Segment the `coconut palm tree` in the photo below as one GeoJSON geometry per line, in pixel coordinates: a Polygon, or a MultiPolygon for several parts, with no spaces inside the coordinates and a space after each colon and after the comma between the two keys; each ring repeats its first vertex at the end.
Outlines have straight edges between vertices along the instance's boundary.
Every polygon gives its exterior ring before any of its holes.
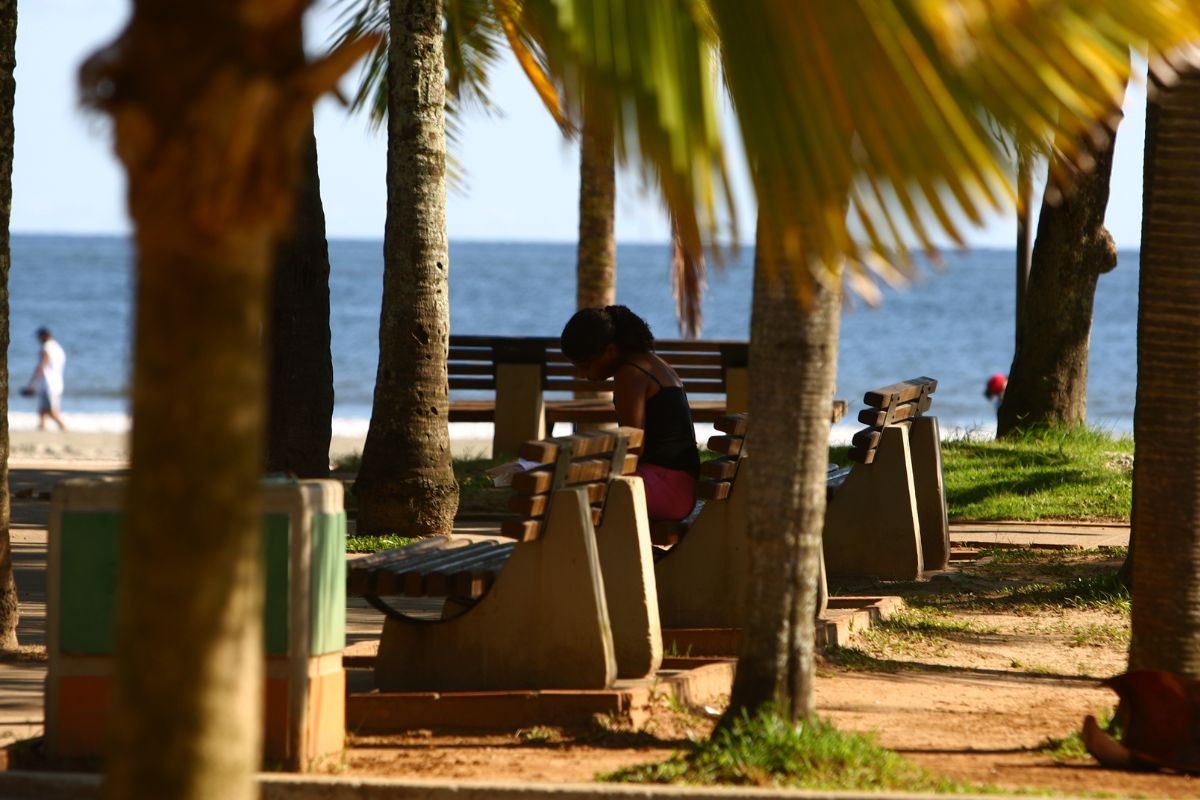
{"type": "Polygon", "coordinates": [[[234,0],[174,4],[136,0],[130,21],[115,41],[84,63],[80,77],[85,104],[112,117],[115,150],[127,172],[129,212],[135,227],[137,286],[132,400],[131,469],[123,527],[117,643],[106,795],[112,798],[142,797],[150,786],[158,796],[178,798],[222,797],[236,800],[258,796],[252,778],[260,760],[262,670],[260,496],[264,432],[265,372],[260,337],[267,314],[272,249],[292,215],[292,195],[313,104],[371,44],[353,43],[313,64],[296,48],[305,2],[234,0]]]}
{"type": "Polygon", "coordinates": [[[1200,512],[1197,496],[1200,455],[1200,295],[1200,179],[1196,152],[1200,144],[1200,69],[1185,69],[1176,84],[1168,86],[1153,78],[1147,109],[1138,329],[1138,379],[1134,426],[1136,457],[1134,469],[1131,548],[1133,603],[1130,669],[1161,669],[1200,679],[1200,512]]]}
{"type": "Polygon", "coordinates": [[[408,535],[449,534],[458,502],[458,487],[451,466],[448,420],[449,256],[445,219],[446,187],[445,94],[442,0],[397,0],[391,3],[388,72],[388,200],[384,247],[385,274],[380,328],[379,361],[371,419],[355,490],[359,503],[357,524],[362,531],[393,531],[408,535]]]}
{"type": "Polygon", "coordinates": [[[698,106],[696,86],[711,77],[703,59],[688,62],[678,44],[699,38],[720,42],[722,63],[749,161],[759,207],[751,352],[751,452],[762,465],[751,487],[751,585],[773,583],[756,591],[730,713],[774,702],[795,718],[811,713],[813,669],[811,651],[816,547],[824,508],[824,465],[837,330],[829,310],[841,281],[867,298],[877,297],[876,278],[900,282],[910,270],[909,244],[934,252],[937,233],[961,243],[960,219],[978,223],[985,209],[1011,206],[1013,170],[986,126],[984,111],[1029,142],[1057,135],[1068,159],[1087,161],[1083,135],[1116,110],[1127,78],[1129,44],[1163,46],[1189,41],[1198,31],[1197,9],[1178,3],[1068,0],[1048,8],[996,2],[801,3],[776,0],[601,5],[581,0],[525,0],[522,22],[536,32],[554,74],[605,75],[617,98],[615,113],[641,164],[650,164],[680,225],[681,242],[696,253],[715,229],[714,203],[725,183],[712,110],[698,106]],[[777,409],[764,398],[790,397],[777,409]]]}
{"type": "MultiPolygon", "coordinates": [[[[1095,292],[1098,278],[1117,266],[1117,249],[1104,224],[1116,138],[1115,124],[1105,146],[1096,149],[1094,166],[1075,177],[1065,196],[1054,188],[1043,202],[1025,291],[1019,293],[1016,348],[1004,397],[998,416],[997,436],[1036,426],[1055,425],[1081,426],[1086,424],[1088,357],[1095,292]]],[[[1072,165],[1057,159],[1054,172],[1070,170],[1072,165]]]]}
{"type": "MultiPolygon", "coordinates": [[[[329,255],[319,177],[317,145],[311,119],[300,155],[301,176],[291,222],[274,250],[270,315],[266,330],[268,361],[268,387],[266,465],[268,471],[290,473],[303,478],[328,477],[334,396],[330,322],[329,255]]],[[[295,46],[303,53],[303,41],[296,40],[295,46]]]]}
{"type": "Polygon", "coordinates": [[[10,532],[10,496],[8,482],[9,433],[7,404],[9,377],[7,355],[10,336],[9,324],[8,283],[10,264],[10,232],[9,227],[12,193],[12,165],[14,149],[15,49],[17,25],[17,0],[0,0],[0,651],[16,649],[18,643],[16,633],[19,618],[18,601],[13,572],[10,532]]]}

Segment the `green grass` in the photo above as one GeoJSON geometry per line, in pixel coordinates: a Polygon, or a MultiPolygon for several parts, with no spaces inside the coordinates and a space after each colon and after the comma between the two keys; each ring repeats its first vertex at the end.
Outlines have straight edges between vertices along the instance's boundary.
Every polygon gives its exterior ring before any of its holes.
{"type": "Polygon", "coordinates": [[[968,787],[931,774],[897,754],[878,746],[870,736],[840,732],[827,721],[816,720],[795,726],[776,715],[764,713],[750,719],[744,717],[716,733],[713,738],[696,742],[688,750],[662,762],[628,768],[599,776],[608,781],[707,785],[724,784],[815,789],[927,792],[953,792],[978,791],[978,787],[968,787]]]}
{"type": "MultiPolygon", "coordinates": [[[[1081,737],[1081,729],[1075,729],[1065,736],[1060,738],[1050,737],[1039,744],[1037,750],[1060,763],[1081,760],[1090,760],[1091,756],[1087,751],[1081,737]]],[[[1113,722],[1113,710],[1109,708],[1095,715],[1099,724],[1102,729],[1107,729],[1115,738],[1119,738],[1120,733],[1113,722]]]]}
{"type": "Polygon", "coordinates": [[[1030,583],[1012,588],[1005,593],[991,600],[992,604],[1010,606],[1063,607],[1082,609],[1107,609],[1128,616],[1132,607],[1129,589],[1112,573],[1085,576],[1078,576],[1062,580],[1030,583]]]}
{"type": "Polygon", "coordinates": [[[370,553],[407,546],[418,540],[416,538],[393,535],[364,535],[360,536],[347,536],[346,547],[347,552],[358,553],[370,553]]]}
{"type": "Polygon", "coordinates": [[[1045,429],[998,441],[979,441],[966,438],[946,440],[942,445],[943,469],[948,506],[952,520],[1010,519],[1015,520],[1129,520],[1132,486],[1130,460],[1134,449],[1131,437],[1115,438],[1103,432],[1089,429],[1045,429]]]}

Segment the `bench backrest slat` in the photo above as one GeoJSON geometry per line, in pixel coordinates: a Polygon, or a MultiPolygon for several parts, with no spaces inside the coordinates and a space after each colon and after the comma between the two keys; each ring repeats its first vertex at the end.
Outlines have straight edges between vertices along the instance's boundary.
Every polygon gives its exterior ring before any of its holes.
{"type": "Polygon", "coordinates": [[[876,451],[882,439],[882,429],[889,424],[900,423],[915,419],[931,408],[931,395],[936,389],[938,382],[934,379],[922,376],[868,391],[864,395],[864,403],[869,407],[859,412],[857,419],[868,427],[857,432],[852,438],[848,457],[857,463],[866,464],[873,463],[876,451]]]}
{"type": "Polygon", "coordinates": [[[889,386],[867,391],[864,396],[864,404],[876,408],[884,408],[890,403],[905,403],[916,399],[921,396],[935,393],[937,386],[937,380],[924,376],[903,381],[889,386]]]}
{"type": "MultiPolygon", "coordinates": [[[[549,494],[524,495],[515,493],[509,498],[508,507],[511,512],[527,517],[543,517],[548,509],[550,498],[549,494]]],[[[603,502],[607,494],[607,482],[582,484],[587,494],[589,503],[594,504],[603,502]]]]}
{"type": "MultiPolygon", "coordinates": [[[[557,337],[522,337],[482,336],[453,334],[449,342],[448,376],[451,390],[495,390],[496,365],[506,363],[530,363],[543,365],[543,392],[603,392],[612,390],[612,381],[594,382],[580,379],[574,366],[561,351],[557,337]]],[[[657,340],[656,352],[676,370],[689,395],[718,395],[727,393],[726,369],[746,367],[748,360],[748,342],[734,340],[657,340]]]]}
{"type": "Polygon", "coordinates": [[[726,414],[721,417],[714,423],[714,427],[718,430],[724,433],[737,436],[746,436],[748,415],[745,413],[738,413],[736,414],[726,414]]]}
{"type": "Polygon", "coordinates": [[[519,457],[526,460],[546,464],[558,458],[559,444],[563,442],[572,442],[574,446],[573,456],[577,458],[613,452],[618,436],[625,436],[627,440],[627,448],[636,448],[641,446],[643,439],[643,429],[624,427],[609,431],[593,431],[571,436],[526,442],[519,450],[519,457]]]}
{"type": "Polygon", "coordinates": [[[697,483],[696,493],[699,498],[707,501],[720,500],[724,500],[728,498],[732,488],[732,481],[717,481],[705,480],[697,483]]]}
{"type": "Polygon", "coordinates": [[[707,443],[708,449],[729,456],[736,456],[741,452],[744,439],[742,436],[730,435],[715,435],[710,437],[707,443]]]}
{"type": "MultiPolygon", "coordinates": [[[[894,406],[890,422],[899,422],[915,418],[929,409],[931,405],[931,400],[930,396],[925,396],[916,401],[901,403],[894,406]]],[[[859,412],[858,420],[866,425],[877,426],[885,424],[889,409],[866,408],[859,412]]]]}
{"type": "Polygon", "coordinates": [[[738,465],[738,458],[735,456],[726,456],[702,463],[701,468],[701,475],[706,478],[717,480],[729,480],[733,478],[736,473],[738,465]]]}
{"type": "MultiPolygon", "coordinates": [[[[564,484],[570,486],[608,479],[610,470],[610,461],[598,458],[587,458],[571,462],[564,484]]],[[[549,464],[534,469],[515,474],[512,481],[514,490],[526,494],[534,495],[549,491],[553,483],[554,472],[549,464]]],[[[637,459],[636,455],[630,454],[625,457],[623,474],[630,474],[636,469],[637,459]]]]}

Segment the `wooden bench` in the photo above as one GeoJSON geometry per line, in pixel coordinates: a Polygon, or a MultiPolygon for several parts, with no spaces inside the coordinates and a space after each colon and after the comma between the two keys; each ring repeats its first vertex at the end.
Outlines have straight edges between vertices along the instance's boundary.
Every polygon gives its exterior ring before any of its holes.
{"type": "Polygon", "coordinates": [[[348,591],[361,595],[386,614],[375,672],[377,688],[394,691],[433,691],[497,689],[606,688],[618,677],[644,678],[660,666],[662,651],[644,494],[640,479],[626,477],[636,466],[636,457],[627,451],[641,444],[641,430],[624,428],[525,443],[520,454],[542,466],[513,476],[511,507],[517,515],[503,524],[503,531],[517,541],[440,538],[350,561],[348,591]],[[386,597],[447,596],[443,617],[437,621],[418,620],[396,609],[386,597]]]}
{"type": "MultiPolygon", "coordinates": [[[[747,566],[748,487],[751,464],[745,445],[748,414],[722,416],[714,425],[722,433],[709,438],[708,448],[723,455],[702,464],[700,480],[697,485],[698,504],[689,517],[680,521],[660,521],[651,524],[651,538],[654,544],[671,548],[657,553],[655,568],[660,617],[665,628],[715,628],[742,626],[747,566]]],[[[830,465],[827,475],[828,492],[833,493],[849,473],[848,469],[830,465]]],[[[822,569],[818,592],[817,615],[823,613],[828,598],[822,569]]]]}
{"type": "MultiPolygon", "coordinates": [[[[574,399],[573,392],[611,392],[611,381],[594,382],[578,378],[575,368],[560,350],[558,338],[450,335],[448,370],[450,391],[454,393],[449,412],[450,422],[494,422],[493,453],[514,453],[524,441],[542,439],[556,422],[597,424],[617,422],[615,411],[609,398],[574,399]],[[463,392],[488,393],[488,397],[465,397],[463,392]]],[[[656,340],[656,352],[677,371],[687,391],[695,422],[711,422],[726,413],[746,410],[748,398],[748,342],[725,340],[656,340]]]]}
{"type": "Polygon", "coordinates": [[[830,576],[874,576],[887,579],[917,580],[925,570],[945,569],[949,559],[949,540],[937,418],[926,415],[938,383],[932,378],[920,377],[866,392],[864,399],[867,408],[859,413],[858,420],[868,426],[854,435],[849,455],[854,464],[829,503],[823,536],[824,564],[830,576]]]}

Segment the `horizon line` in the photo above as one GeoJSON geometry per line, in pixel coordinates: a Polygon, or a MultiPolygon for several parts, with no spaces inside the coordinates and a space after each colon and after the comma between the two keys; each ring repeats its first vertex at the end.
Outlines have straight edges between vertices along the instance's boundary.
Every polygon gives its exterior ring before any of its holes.
{"type": "MultiPolygon", "coordinates": [[[[126,232],[49,231],[41,230],[11,231],[9,236],[31,238],[130,239],[133,234],[126,232]]],[[[451,244],[577,245],[577,240],[557,238],[537,239],[514,238],[510,239],[467,236],[449,238],[451,244]]],[[[994,244],[978,244],[960,248],[950,244],[939,251],[945,253],[978,251],[1015,252],[1015,246],[1005,246],[994,244]]],[[[383,236],[373,237],[354,235],[326,235],[326,242],[369,243],[383,245],[383,236]]],[[[616,245],[671,247],[671,242],[664,240],[618,239],[616,245]]],[[[1140,244],[1116,244],[1118,251],[1140,251],[1140,244]]],[[[739,247],[753,252],[753,243],[737,243],[739,247]]],[[[734,246],[729,242],[721,242],[720,247],[727,248],[734,246]]],[[[913,248],[912,252],[916,255],[919,248],[913,248]]]]}

